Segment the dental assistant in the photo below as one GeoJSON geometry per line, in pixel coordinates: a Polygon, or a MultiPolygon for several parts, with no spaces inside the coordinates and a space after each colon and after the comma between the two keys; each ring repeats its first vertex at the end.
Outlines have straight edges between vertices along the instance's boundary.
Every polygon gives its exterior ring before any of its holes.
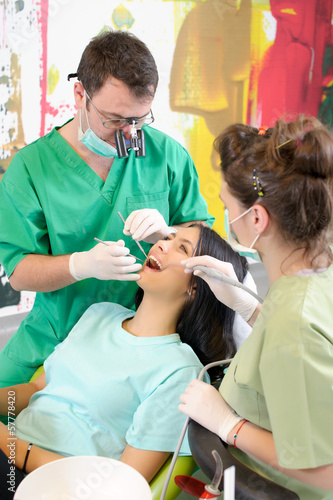
{"type": "MultiPolygon", "coordinates": [[[[218,391],[207,384],[194,380],[181,397],[180,410],[221,437],[227,443],[233,446],[237,458],[282,485],[297,493],[302,500],[328,500],[333,498],[333,435],[332,431],[333,393],[333,259],[330,237],[333,212],[333,137],[331,132],[315,118],[301,116],[291,122],[279,121],[262,136],[256,128],[240,124],[230,126],[216,140],[215,144],[221,159],[222,180],[220,198],[229,211],[233,231],[241,244],[256,248],[268,273],[270,288],[249,336],[236,354],[218,391]]],[[[187,260],[188,266],[198,264],[201,258],[187,260]]],[[[216,296],[223,300],[218,285],[214,283],[216,296]]],[[[217,268],[223,264],[215,262],[217,268]]]]}
{"type": "MultiPolygon", "coordinates": [[[[107,301],[118,303],[134,309],[135,280],[139,279],[137,272],[142,267],[128,253],[144,258],[131,237],[131,223],[127,223],[126,232],[117,212],[121,212],[126,220],[132,212],[136,212],[134,223],[145,221],[144,235],[151,242],[174,231],[171,227],[201,220],[211,226],[214,219],[208,214],[206,202],[200,194],[198,176],[191,157],[181,145],[165,134],[148,126],[154,121],[152,105],[158,81],[158,72],[152,55],[144,43],[128,32],[108,31],[94,38],[84,50],[76,75],[78,80],[74,84],[74,98],[78,112],[74,118],[21,150],[15,155],[0,184],[0,223],[1,229],[0,258],[13,289],[37,291],[36,299],[32,310],[0,354],[0,386],[28,381],[35,370],[67,335],[73,326],[92,303],[107,301]],[[136,157],[134,150],[130,150],[128,157],[118,159],[115,147],[115,131],[122,129],[128,140],[134,119],[137,128],[144,128],[146,157],[136,157]],[[110,246],[94,243],[94,237],[110,242],[110,246]],[[139,216],[144,208],[144,217],[139,216]]],[[[147,252],[151,245],[142,243],[147,252]]]]}

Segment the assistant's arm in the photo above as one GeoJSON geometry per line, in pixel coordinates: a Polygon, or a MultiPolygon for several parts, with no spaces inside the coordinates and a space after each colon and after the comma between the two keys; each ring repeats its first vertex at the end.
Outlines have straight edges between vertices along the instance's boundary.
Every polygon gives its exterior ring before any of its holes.
{"type": "MultiPolygon", "coordinates": [[[[272,433],[247,421],[242,427],[237,437],[237,447],[250,456],[272,467],[288,476],[315,487],[333,491],[333,464],[330,464],[314,468],[298,469],[293,469],[280,467],[278,460],[273,435],[272,433]]],[[[234,436],[240,424],[236,424],[228,434],[227,440],[228,444],[233,444],[234,436]]]]}
{"type": "Polygon", "coordinates": [[[126,463],[135,469],[144,476],[149,483],[157,473],[168,458],[170,454],[169,452],[163,452],[147,450],[138,449],[131,446],[127,445],[119,461],[126,463]]]}
{"type": "Polygon", "coordinates": [[[333,490],[333,464],[313,468],[301,469],[293,469],[281,467],[278,461],[275,444],[272,433],[254,424],[247,422],[242,426],[238,433],[242,420],[226,402],[220,393],[214,387],[199,380],[193,380],[189,385],[184,394],[180,396],[181,403],[178,409],[184,413],[204,427],[217,434],[221,439],[229,444],[234,444],[234,436],[237,432],[237,447],[247,454],[291,477],[315,487],[333,490]]]}

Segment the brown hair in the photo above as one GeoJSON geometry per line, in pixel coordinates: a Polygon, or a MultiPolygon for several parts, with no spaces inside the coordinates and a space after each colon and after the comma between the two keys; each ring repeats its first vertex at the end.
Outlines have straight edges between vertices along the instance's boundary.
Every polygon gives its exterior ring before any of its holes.
{"type": "Polygon", "coordinates": [[[112,76],[126,84],[129,88],[133,95],[139,99],[150,98],[154,97],[158,83],[158,73],[155,61],[147,46],[134,35],[130,33],[121,31],[106,31],[92,39],[83,52],[77,71],[77,77],[91,98],[97,92],[98,92],[108,78],[112,76]]]}
{"type": "Polygon", "coordinates": [[[328,245],[329,232],[333,214],[333,137],[331,131],[315,118],[300,115],[293,121],[278,120],[273,128],[268,129],[265,135],[258,135],[258,129],[246,125],[236,124],[227,128],[214,142],[215,148],[220,154],[222,173],[231,193],[247,209],[257,202],[263,206],[275,222],[281,234],[286,241],[295,243],[299,248],[304,248],[306,254],[312,257],[312,265],[316,268],[316,257],[325,253],[332,262],[332,254],[328,245]],[[253,184],[253,172],[254,168],[259,178],[264,195],[259,198],[253,184]]]}

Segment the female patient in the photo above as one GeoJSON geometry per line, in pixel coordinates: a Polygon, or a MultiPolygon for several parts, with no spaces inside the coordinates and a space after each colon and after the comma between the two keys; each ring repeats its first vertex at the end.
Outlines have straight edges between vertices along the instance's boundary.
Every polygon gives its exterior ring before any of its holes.
{"type": "MultiPolygon", "coordinates": [[[[222,180],[220,197],[229,212],[231,226],[240,244],[257,249],[268,273],[270,288],[252,331],[235,356],[220,387],[220,393],[204,382],[193,381],[181,398],[180,410],[220,436],[225,441],[237,447],[237,457],[263,472],[275,481],[298,493],[302,500],[333,499],[333,434],[332,429],[333,403],[333,256],[329,241],[333,212],[333,134],[317,120],[300,116],[293,122],[280,121],[262,136],[252,127],[240,124],[230,126],[216,141],[221,160],[222,180]]],[[[188,260],[187,265],[205,264],[205,257],[195,257],[188,260]]],[[[215,294],[224,300],[219,285],[215,285],[215,294]]],[[[213,260],[215,268],[224,269],[224,264],[213,260]]]]}
{"type": "MultiPolygon", "coordinates": [[[[138,283],[142,292],[136,313],[117,304],[99,303],[90,307],[75,326],[65,341],[57,347],[44,364],[45,372],[34,382],[2,389],[0,393],[0,412],[7,412],[8,395],[15,391],[15,408],[18,415],[15,423],[16,441],[15,465],[22,470],[29,443],[33,443],[25,468],[29,472],[46,463],[68,455],[100,455],[118,459],[134,467],[150,481],[176,446],[185,418],[178,410],[179,395],[191,380],[199,375],[204,363],[233,356],[236,350],[232,334],[234,312],[219,302],[204,282],[185,272],[179,264],[184,258],[207,254],[233,263],[239,280],[243,281],[247,272],[246,261],[237,254],[210,228],[195,224],[169,236],[152,247],[138,283]]],[[[0,429],[0,447],[8,456],[8,429],[4,425],[0,429]]],[[[181,451],[185,454],[190,454],[186,440],[181,451]]]]}

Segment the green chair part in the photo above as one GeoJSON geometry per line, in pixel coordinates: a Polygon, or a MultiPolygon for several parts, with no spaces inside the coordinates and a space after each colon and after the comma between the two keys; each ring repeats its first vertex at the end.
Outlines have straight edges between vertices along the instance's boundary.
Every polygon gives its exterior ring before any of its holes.
{"type": "MultiPolygon", "coordinates": [[[[167,488],[165,496],[165,500],[173,500],[177,498],[181,492],[181,490],[176,484],[174,480],[175,476],[180,475],[185,475],[190,476],[194,473],[197,468],[197,465],[192,456],[178,456],[167,488]]],[[[172,459],[172,455],[171,455],[150,483],[150,486],[152,493],[153,500],[159,500],[161,496],[164,484],[168,471],[172,459]]]]}

